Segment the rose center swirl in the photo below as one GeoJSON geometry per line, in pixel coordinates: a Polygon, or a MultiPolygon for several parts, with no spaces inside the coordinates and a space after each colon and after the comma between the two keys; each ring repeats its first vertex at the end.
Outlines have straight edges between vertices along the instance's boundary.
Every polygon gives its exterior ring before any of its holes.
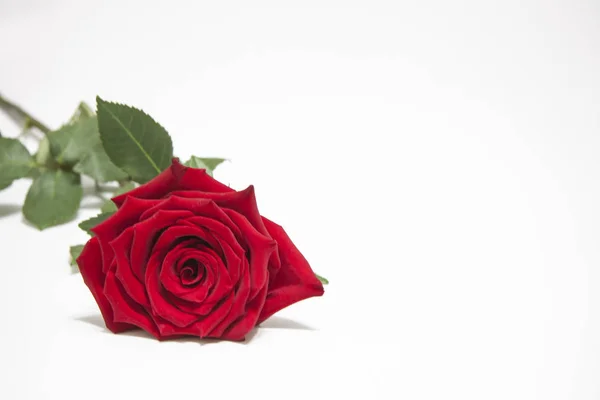
{"type": "Polygon", "coordinates": [[[181,284],[185,286],[189,287],[202,284],[206,277],[206,266],[201,262],[192,258],[188,258],[181,264],[181,268],[179,272],[179,276],[181,284]]]}

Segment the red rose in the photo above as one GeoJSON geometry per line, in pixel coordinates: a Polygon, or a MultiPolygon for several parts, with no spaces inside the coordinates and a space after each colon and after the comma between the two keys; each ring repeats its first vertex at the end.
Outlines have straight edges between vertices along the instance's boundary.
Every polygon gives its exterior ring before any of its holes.
{"type": "Polygon", "coordinates": [[[252,186],[242,191],[235,191],[213,179],[204,170],[184,167],[175,159],[172,166],[148,183],[113,199],[119,210],[115,214],[91,230],[96,234],[86,245],[77,261],[84,281],[94,296],[108,328],[116,333],[136,328],[142,328],[159,339],[189,335],[242,341],[251,329],[281,309],[301,300],[323,294],[323,287],[304,258],[282,228],[259,214],[252,186]]]}

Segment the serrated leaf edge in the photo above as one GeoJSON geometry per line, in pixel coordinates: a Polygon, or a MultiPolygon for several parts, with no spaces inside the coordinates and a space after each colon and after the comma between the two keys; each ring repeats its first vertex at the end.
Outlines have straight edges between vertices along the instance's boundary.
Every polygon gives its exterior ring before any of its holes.
{"type": "MultiPolygon", "coordinates": [[[[136,108],[131,106],[120,103],[106,101],[98,96],[96,98],[98,108],[102,105],[104,108],[117,123],[125,130],[127,134],[140,150],[145,157],[147,158],[151,165],[156,171],[159,174],[163,171],[158,167],[154,161],[141,145],[138,140],[134,137],[132,132],[125,126],[123,124],[117,116],[108,109],[105,104],[110,104],[126,108],[140,112],[163,129],[167,134],[168,141],[170,142],[172,149],[172,140],[168,132],[164,127],[148,114],[141,109],[136,108]]],[[[101,131],[100,133],[100,139],[104,147],[104,138],[101,131]]],[[[120,168],[120,166],[116,163],[114,161],[107,152],[112,161],[116,166],[120,168]]]]}

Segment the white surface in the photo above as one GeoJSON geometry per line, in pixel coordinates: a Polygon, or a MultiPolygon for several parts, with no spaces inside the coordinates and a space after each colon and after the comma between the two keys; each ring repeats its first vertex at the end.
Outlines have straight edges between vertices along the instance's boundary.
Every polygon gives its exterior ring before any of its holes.
{"type": "MultiPolygon", "coordinates": [[[[191,398],[302,399],[558,399],[597,400],[600,396],[600,164],[600,7],[596,1],[401,2],[341,1],[266,2],[48,1],[1,0],[0,15],[0,90],[55,127],[68,117],[80,98],[92,102],[95,95],[144,108],[172,133],[177,155],[225,156],[232,160],[215,175],[238,189],[254,182],[262,213],[284,225],[318,272],[332,280],[324,297],[292,306],[267,323],[248,344],[181,342],[159,343],[145,337],[112,335],[97,326],[97,309],[79,276],[68,275],[67,247],[85,239],[74,223],[40,233],[22,223],[21,215],[9,212],[23,200],[27,182],[20,182],[0,195],[1,224],[0,335],[0,399],[187,399],[191,398]]],[[[2,117],[0,130],[13,135],[17,129],[2,117]]],[[[93,209],[84,209],[78,220],[93,214],[93,209]]]]}

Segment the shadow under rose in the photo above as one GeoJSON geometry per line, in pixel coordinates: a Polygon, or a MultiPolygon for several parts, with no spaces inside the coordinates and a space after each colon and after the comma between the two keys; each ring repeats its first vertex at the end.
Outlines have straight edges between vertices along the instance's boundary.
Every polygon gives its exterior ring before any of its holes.
{"type": "Polygon", "coordinates": [[[315,329],[311,327],[306,325],[287,318],[276,316],[272,316],[259,325],[260,328],[281,329],[306,330],[310,331],[314,331],[315,329]]]}
{"type": "MultiPolygon", "coordinates": [[[[232,343],[247,344],[257,335],[259,328],[284,329],[309,330],[315,330],[313,328],[286,318],[274,316],[264,322],[257,328],[252,329],[246,336],[246,340],[232,343]]],[[[93,314],[74,318],[74,320],[86,323],[98,327],[104,332],[113,335],[106,327],[103,319],[100,314],[93,314]]],[[[202,345],[222,342],[222,340],[216,339],[203,339],[192,336],[187,336],[179,338],[166,340],[169,342],[194,342],[202,345]]],[[[155,340],[155,338],[146,332],[139,329],[119,333],[119,335],[155,340]]]]}
{"type": "Polygon", "coordinates": [[[93,315],[82,316],[80,317],[74,318],[75,320],[87,323],[91,325],[93,325],[102,329],[108,331],[103,320],[101,315],[99,314],[95,314],[93,315]]]}

